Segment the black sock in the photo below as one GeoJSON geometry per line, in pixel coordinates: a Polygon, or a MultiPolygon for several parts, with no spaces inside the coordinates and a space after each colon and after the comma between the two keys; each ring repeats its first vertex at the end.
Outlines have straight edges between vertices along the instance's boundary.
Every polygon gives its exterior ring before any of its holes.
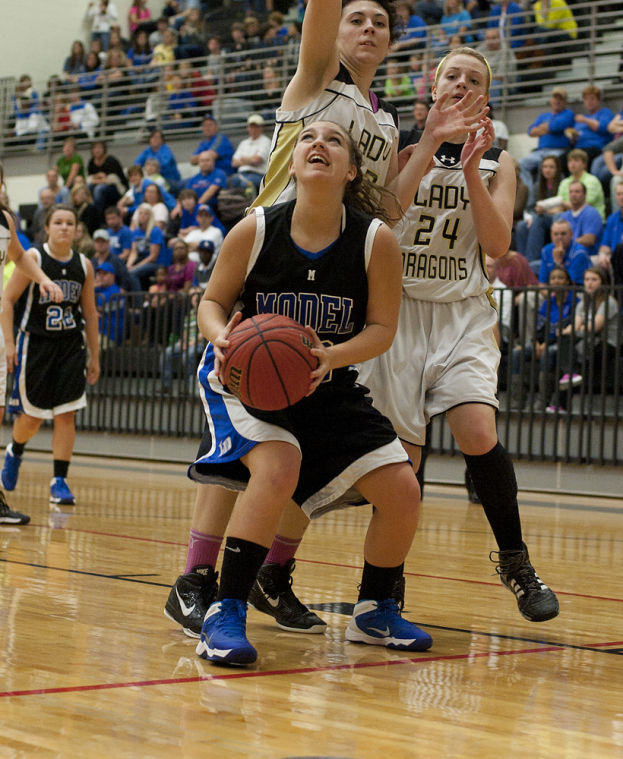
{"type": "Polygon", "coordinates": [[[520,550],[522,546],[522,533],[517,500],[517,484],[513,464],[505,448],[498,442],[488,453],[477,456],[464,454],[464,458],[476,492],[480,500],[500,550],[520,550]]]}
{"type": "Polygon", "coordinates": [[[396,583],[402,576],[404,568],[404,563],[394,567],[378,567],[370,564],[364,560],[364,564],[358,600],[372,600],[381,601],[391,598],[396,583]]]}
{"type": "Polygon", "coordinates": [[[67,461],[54,459],[53,464],[54,477],[66,478],[68,473],[69,463],[71,462],[67,461]]]}
{"type": "Polygon", "coordinates": [[[233,537],[227,537],[224,551],[218,595],[217,600],[228,598],[236,599],[246,602],[258,572],[264,561],[269,549],[256,543],[233,537]]]}
{"type": "Polygon", "coordinates": [[[11,443],[13,455],[18,456],[22,456],[25,449],[26,443],[17,443],[13,438],[11,443]]]}

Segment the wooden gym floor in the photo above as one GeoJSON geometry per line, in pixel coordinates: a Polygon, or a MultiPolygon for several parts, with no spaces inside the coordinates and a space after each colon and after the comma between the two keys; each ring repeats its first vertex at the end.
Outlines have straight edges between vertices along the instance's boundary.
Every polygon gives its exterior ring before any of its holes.
{"type": "Polygon", "coordinates": [[[87,757],[201,759],[319,757],[358,759],[490,759],[501,757],[611,759],[623,757],[623,500],[521,494],[524,535],[537,571],[559,594],[561,615],[545,624],[530,624],[518,614],[513,596],[499,584],[487,555],[494,545],[480,507],[469,505],[462,488],[428,486],[418,533],[407,563],[407,615],[430,631],[435,641],[431,651],[413,655],[343,642],[343,632],[356,594],[368,508],[337,512],[313,523],[300,550],[294,579],[299,597],[320,611],[330,626],[326,635],[298,635],[279,631],[269,618],[250,610],[248,635],[260,652],[258,665],[248,669],[219,668],[195,657],[195,644],[161,613],[170,585],[183,568],[194,492],[182,466],[75,456],[68,478],[79,503],[76,507],[52,507],[47,503],[51,464],[48,455],[27,452],[16,491],[8,495],[11,506],[32,515],[30,526],[0,526],[0,759],[87,757]]]}

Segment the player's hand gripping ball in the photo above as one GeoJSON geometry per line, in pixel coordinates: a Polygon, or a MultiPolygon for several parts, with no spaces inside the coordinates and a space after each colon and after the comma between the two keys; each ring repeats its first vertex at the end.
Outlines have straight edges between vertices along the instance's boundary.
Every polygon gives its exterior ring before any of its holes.
{"type": "Polygon", "coordinates": [[[225,356],[220,375],[225,387],[246,405],[261,410],[278,410],[297,403],[310,391],[311,373],[318,366],[318,359],[310,352],[313,345],[312,339],[303,326],[291,318],[274,314],[261,314],[242,321],[228,335],[229,346],[224,352],[225,356]]]}

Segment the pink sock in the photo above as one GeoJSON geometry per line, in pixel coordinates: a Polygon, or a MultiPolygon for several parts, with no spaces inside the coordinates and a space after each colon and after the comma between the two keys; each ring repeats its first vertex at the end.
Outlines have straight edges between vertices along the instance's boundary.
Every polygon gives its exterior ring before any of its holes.
{"type": "Polygon", "coordinates": [[[264,563],[276,564],[283,566],[291,559],[295,556],[296,551],[301,542],[301,538],[297,539],[291,539],[279,535],[275,535],[273,542],[267,555],[264,563]]]}
{"type": "Polygon", "coordinates": [[[189,573],[195,567],[201,565],[209,565],[215,567],[223,537],[205,534],[191,528],[189,538],[187,558],[184,573],[189,573]]]}

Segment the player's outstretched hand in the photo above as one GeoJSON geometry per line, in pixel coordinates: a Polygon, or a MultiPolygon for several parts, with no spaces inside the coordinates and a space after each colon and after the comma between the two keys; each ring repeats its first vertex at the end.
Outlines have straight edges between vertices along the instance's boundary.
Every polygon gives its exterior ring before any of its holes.
{"type": "Polygon", "coordinates": [[[443,93],[437,100],[431,108],[427,118],[425,130],[438,142],[451,141],[460,141],[466,133],[474,132],[483,127],[486,121],[489,109],[485,95],[476,96],[470,89],[461,99],[449,105],[450,93],[443,93]]]}
{"type": "Polygon", "coordinates": [[[225,357],[223,351],[229,347],[228,337],[231,332],[242,320],[242,312],[238,311],[233,316],[213,342],[215,358],[215,372],[220,381],[224,384],[221,377],[220,378],[221,367],[225,357]]]}
{"type": "Polygon", "coordinates": [[[463,147],[461,154],[461,164],[464,172],[473,170],[477,171],[479,166],[480,160],[486,151],[492,147],[495,137],[495,133],[492,121],[489,119],[485,119],[485,123],[480,133],[471,132],[463,147]]]}
{"type": "Polygon", "coordinates": [[[63,293],[60,287],[53,281],[47,277],[44,277],[39,284],[39,287],[41,294],[51,301],[58,303],[63,301],[63,293]]]}
{"type": "Polygon", "coordinates": [[[311,372],[311,383],[307,396],[311,395],[322,381],[331,369],[330,359],[328,349],[320,340],[315,332],[310,326],[306,326],[305,328],[312,341],[314,346],[310,351],[318,360],[318,365],[316,369],[311,372]]]}

